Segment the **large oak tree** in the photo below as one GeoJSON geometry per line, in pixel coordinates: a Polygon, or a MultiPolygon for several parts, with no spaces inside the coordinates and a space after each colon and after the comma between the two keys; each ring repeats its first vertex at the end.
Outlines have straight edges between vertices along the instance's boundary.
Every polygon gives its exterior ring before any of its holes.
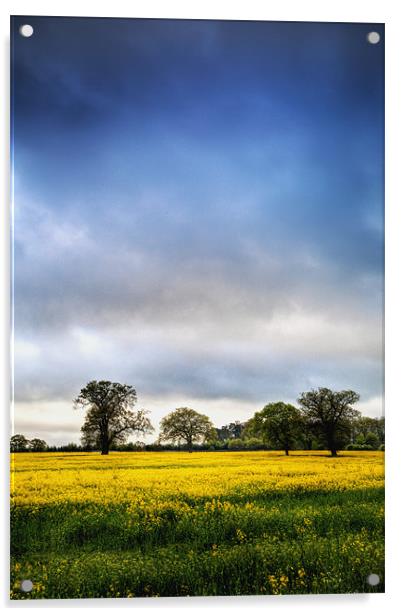
{"type": "Polygon", "coordinates": [[[83,408],[86,412],[85,420],[81,429],[82,435],[82,441],[84,445],[101,449],[102,455],[107,455],[112,444],[124,443],[130,433],[145,434],[151,432],[153,428],[147,416],[148,412],[143,410],[133,411],[137,399],[136,392],[132,386],[108,381],[91,381],[81,390],[79,396],[73,401],[76,407],[83,408]]]}
{"type": "Polygon", "coordinates": [[[324,440],[332,456],[336,456],[341,444],[349,438],[352,426],[352,422],[361,415],[353,406],[359,399],[359,395],[355,392],[351,390],[337,391],[333,391],[327,388],[319,388],[301,394],[298,400],[304,418],[311,431],[315,433],[324,440]]]}

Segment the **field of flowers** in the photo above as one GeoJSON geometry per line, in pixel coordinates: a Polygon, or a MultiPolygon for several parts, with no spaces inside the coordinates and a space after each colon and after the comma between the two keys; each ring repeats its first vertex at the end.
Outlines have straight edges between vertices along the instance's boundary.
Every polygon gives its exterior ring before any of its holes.
{"type": "Polygon", "coordinates": [[[11,599],[103,597],[384,592],[384,461],[382,452],[344,452],[337,458],[328,458],[326,452],[295,452],[287,458],[280,452],[259,452],[146,453],[112,453],[108,456],[91,453],[20,453],[12,455],[11,482],[12,493],[11,514],[11,599]],[[376,587],[367,584],[367,576],[372,573],[380,575],[380,582],[376,587]],[[21,580],[33,580],[33,590],[28,593],[21,591],[21,580]]]}

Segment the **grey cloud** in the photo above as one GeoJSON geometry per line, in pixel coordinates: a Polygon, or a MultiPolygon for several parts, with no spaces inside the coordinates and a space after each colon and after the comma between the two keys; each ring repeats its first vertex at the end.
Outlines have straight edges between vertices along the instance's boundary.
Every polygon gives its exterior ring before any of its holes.
{"type": "Polygon", "coordinates": [[[329,262],[300,244],[291,252],[280,250],[275,241],[251,241],[245,233],[243,237],[221,237],[221,248],[216,249],[214,231],[204,238],[204,245],[198,250],[193,235],[175,235],[176,246],[165,248],[162,236],[159,244],[152,247],[139,243],[130,247],[124,245],[128,234],[121,222],[121,241],[94,232],[72,221],[48,220],[34,224],[31,231],[28,217],[16,238],[16,322],[21,329],[60,329],[76,324],[115,328],[120,323],[144,321],[154,323],[218,320],[268,318],[280,310],[287,311],[298,307],[313,312],[318,309],[336,319],[345,312],[353,318],[377,313],[376,296],[380,301],[382,280],[378,275],[366,275],[362,272],[345,272],[333,262],[329,262]]]}

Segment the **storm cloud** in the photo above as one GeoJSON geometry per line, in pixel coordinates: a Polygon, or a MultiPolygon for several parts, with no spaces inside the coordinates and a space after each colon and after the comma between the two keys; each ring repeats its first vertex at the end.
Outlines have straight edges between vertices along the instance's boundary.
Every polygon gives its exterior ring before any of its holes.
{"type": "Polygon", "coordinates": [[[101,378],[128,382],[137,388],[139,405],[151,409],[154,423],[174,407],[188,404],[210,415],[216,424],[247,418],[269,400],[295,400],[303,389],[320,386],[356,389],[361,395],[361,410],[377,417],[382,411],[383,182],[383,47],[366,43],[371,24],[316,24],[20,17],[13,22],[13,110],[15,389],[15,426],[29,436],[38,435],[53,443],[79,439],[80,418],[71,401],[88,380],[101,378]],[[20,23],[33,23],[34,36],[25,40],[17,34],[20,23]]]}

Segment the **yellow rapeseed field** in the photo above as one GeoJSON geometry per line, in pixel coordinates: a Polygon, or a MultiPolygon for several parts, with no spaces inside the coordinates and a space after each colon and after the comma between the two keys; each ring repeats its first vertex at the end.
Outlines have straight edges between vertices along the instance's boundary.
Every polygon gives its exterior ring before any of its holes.
{"type": "Polygon", "coordinates": [[[293,452],[288,458],[280,452],[168,452],[112,453],[108,456],[91,453],[33,453],[13,454],[11,464],[12,508],[12,598],[29,598],[20,589],[21,578],[36,578],[31,597],[108,596],[125,597],[194,594],[270,594],[309,592],[361,592],[382,590],[384,586],[368,588],[365,577],[371,572],[383,574],[383,503],[384,461],[382,452],[344,452],[336,458],[329,457],[326,452],[293,452]]]}
{"type": "Polygon", "coordinates": [[[183,494],[191,496],[216,498],[234,493],[244,492],[250,496],[264,491],[335,490],[382,486],[384,479],[383,453],[379,452],[348,452],[337,458],[328,457],[326,452],[295,452],[287,458],[280,452],[259,452],[224,452],[178,453],[174,452],[120,453],[113,452],[108,456],[101,456],[96,453],[75,453],[55,454],[39,453],[13,454],[11,471],[12,497],[15,504],[31,505],[62,502],[131,502],[143,497],[176,497],[183,494]]]}

